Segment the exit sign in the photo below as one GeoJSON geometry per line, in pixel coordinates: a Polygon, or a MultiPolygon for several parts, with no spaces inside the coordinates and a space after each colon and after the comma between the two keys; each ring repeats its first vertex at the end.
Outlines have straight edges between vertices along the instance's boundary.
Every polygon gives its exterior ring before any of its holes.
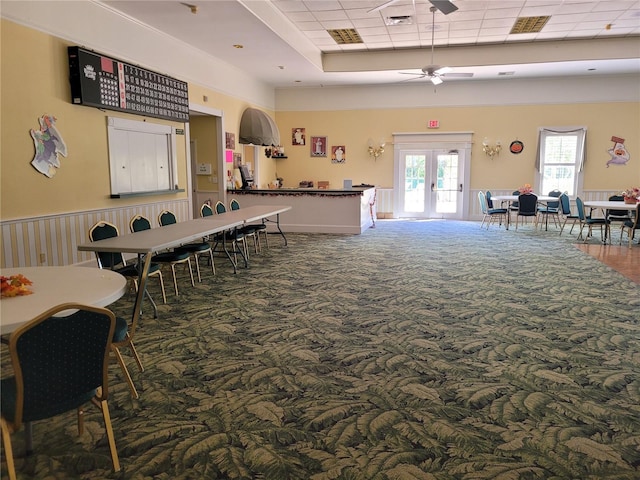
{"type": "Polygon", "coordinates": [[[428,128],[432,129],[439,128],[439,120],[429,120],[428,123],[428,128]]]}

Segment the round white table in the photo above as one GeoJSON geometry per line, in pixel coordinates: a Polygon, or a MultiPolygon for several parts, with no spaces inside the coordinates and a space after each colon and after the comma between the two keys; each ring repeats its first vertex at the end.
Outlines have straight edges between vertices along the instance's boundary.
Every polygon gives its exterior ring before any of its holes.
{"type": "Polygon", "coordinates": [[[0,334],[5,335],[10,333],[20,326],[52,307],[63,303],[72,302],[101,307],[107,306],[123,296],[127,288],[127,279],[118,273],[108,270],[89,267],[59,266],[7,268],[0,270],[0,275],[7,277],[14,275],[21,274],[33,282],[29,289],[34,293],[29,295],[10,297],[4,297],[0,299],[0,334]]]}

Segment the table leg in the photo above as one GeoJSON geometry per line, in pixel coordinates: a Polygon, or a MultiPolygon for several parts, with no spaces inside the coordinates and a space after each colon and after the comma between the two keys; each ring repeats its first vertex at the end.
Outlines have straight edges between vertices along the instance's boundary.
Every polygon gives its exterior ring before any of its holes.
{"type": "Polygon", "coordinates": [[[276,223],[276,227],[278,231],[278,232],[282,237],[284,240],[284,245],[287,246],[288,242],[286,237],[280,226],[280,222],[279,220],[280,214],[276,214],[276,222],[274,222],[268,218],[264,218],[262,222],[267,222],[276,223]]]}

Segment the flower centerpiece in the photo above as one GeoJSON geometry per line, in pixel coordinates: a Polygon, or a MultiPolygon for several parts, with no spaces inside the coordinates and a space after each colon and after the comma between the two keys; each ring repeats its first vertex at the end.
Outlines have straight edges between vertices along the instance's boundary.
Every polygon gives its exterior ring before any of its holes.
{"type": "Polygon", "coordinates": [[[521,193],[519,194],[528,194],[533,193],[533,189],[530,184],[526,183],[517,190],[521,193]]]}
{"type": "Polygon", "coordinates": [[[632,187],[634,188],[629,188],[623,191],[622,194],[625,203],[631,203],[629,204],[640,202],[640,188],[638,187],[632,187]]]}
{"type": "Polygon", "coordinates": [[[0,291],[2,297],[12,297],[32,294],[33,292],[28,287],[33,283],[23,275],[19,274],[7,277],[3,276],[0,276],[0,291]]]}

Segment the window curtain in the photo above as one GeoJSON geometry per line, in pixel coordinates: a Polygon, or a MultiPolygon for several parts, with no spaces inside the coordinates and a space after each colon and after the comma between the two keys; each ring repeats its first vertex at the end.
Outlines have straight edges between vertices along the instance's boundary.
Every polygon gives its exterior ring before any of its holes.
{"type": "Polygon", "coordinates": [[[542,166],[541,153],[541,146],[545,136],[545,133],[557,134],[576,133],[583,132],[579,139],[580,141],[577,154],[579,157],[579,163],[578,172],[582,172],[585,164],[586,158],[585,148],[586,144],[586,134],[587,130],[584,126],[580,128],[562,129],[557,129],[539,128],[539,134],[535,162],[536,160],[536,170],[542,175],[541,166],[542,166]]]}

